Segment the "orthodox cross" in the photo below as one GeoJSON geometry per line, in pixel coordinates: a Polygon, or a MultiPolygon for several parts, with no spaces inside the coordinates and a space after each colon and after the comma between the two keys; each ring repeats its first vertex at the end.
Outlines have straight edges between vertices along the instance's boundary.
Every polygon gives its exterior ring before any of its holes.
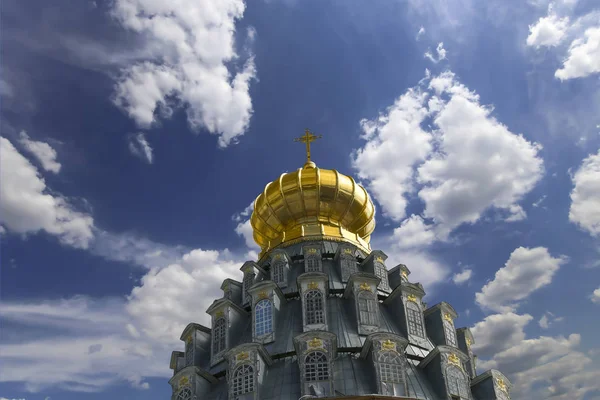
{"type": "Polygon", "coordinates": [[[298,138],[293,139],[296,142],[302,142],[306,144],[307,159],[307,163],[311,162],[310,149],[310,143],[318,139],[322,138],[322,135],[315,135],[311,133],[307,128],[304,135],[298,138]]]}

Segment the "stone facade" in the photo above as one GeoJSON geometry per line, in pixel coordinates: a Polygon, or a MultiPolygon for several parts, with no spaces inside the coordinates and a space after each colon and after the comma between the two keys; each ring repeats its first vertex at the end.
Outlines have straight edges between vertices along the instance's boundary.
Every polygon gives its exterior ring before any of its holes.
{"type": "Polygon", "coordinates": [[[190,323],[181,336],[185,352],[174,351],[171,358],[173,400],[255,400],[317,398],[379,399],[390,398],[436,400],[508,400],[511,385],[504,375],[494,369],[476,375],[476,358],[471,349],[473,337],[468,328],[454,328],[458,315],[451,305],[444,302],[429,307],[421,301],[425,293],[422,285],[409,281],[410,270],[402,264],[388,270],[385,264],[387,257],[383,251],[374,250],[368,254],[344,241],[319,240],[281,246],[267,254],[258,262],[247,261],[241,268],[240,282],[228,278],[222,285],[223,297],[214,301],[207,311],[211,318],[211,327],[190,323]]]}

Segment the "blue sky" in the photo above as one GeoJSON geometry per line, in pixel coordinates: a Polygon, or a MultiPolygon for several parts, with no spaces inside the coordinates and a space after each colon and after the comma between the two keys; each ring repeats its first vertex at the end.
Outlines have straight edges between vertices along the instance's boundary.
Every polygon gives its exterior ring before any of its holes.
{"type": "Polygon", "coordinates": [[[476,1],[472,0],[379,2],[309,1],[201,1],[117,0],[109,2],[2,2],[1,137],[1,264],[0,399],[163,399],[169,397],[169,352],[183,348],[178,336],[188,322],[208,323],[204,310],[220,294],[219,285],[226,277],[238,278],[242,261],[257,258],[249,224],[250,204],[270,180],[303,164],[304,148],[292,140],[308,128],[324,136],[312,148],[317,165],[354,176],[367,187],[377,207],[377,227],[372,243],[389,255],[388,267],[404,262],[412,270],[411,279],[424,283],[429,305],[445,299],[459,311],[458,325],[473,328],[480,371],[497,367],[513,381],[513,399],[600,399],[600,261],[600,11],[591,0],[476,1]]]}

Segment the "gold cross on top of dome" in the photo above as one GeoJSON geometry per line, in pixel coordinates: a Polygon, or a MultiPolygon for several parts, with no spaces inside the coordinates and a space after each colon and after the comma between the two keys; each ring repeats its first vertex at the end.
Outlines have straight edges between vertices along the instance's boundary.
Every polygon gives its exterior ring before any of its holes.
{"type": "Polygon", "coordinates": [[[318,139],[322,138],[322,135],[315,135],[307,129],[306,128],[304,136],[299,137],[294,139],[295,142],[302,142],[306,144],[307,160],[306,162],[307,164],[311,162],[310,149],[310,143],[318,139]]]}

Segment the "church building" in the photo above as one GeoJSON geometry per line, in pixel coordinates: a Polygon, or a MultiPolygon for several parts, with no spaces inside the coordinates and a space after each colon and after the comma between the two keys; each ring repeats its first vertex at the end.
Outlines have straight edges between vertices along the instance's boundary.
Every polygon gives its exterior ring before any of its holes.
{"type": "Polygon", "coordinates": [[[227,279],[220,285],[224,294],[205,310],[210,316],[210,327],[191,322],[179,337],[184,343],[184,351],[173,351],[171,358],[173,400],[293,400],[317,398],[363,399],[484,400],[510,400],[511,383],[500,371],[492,370],[477,374],[476,358],[471,349],[474,339],[468,327],[456,328],[457,313],[449,303],[443,302],[429,306],[422,301],[426,291],[420,283],[411,281],[409,267],[401,264],[388,269],[385,251],[370,248],[370,237],[375,227],[375,208],[366,190],[351,177],[334,170],[320,169],[310,159],[310,142],[319,137],[308,132],[296,140],[307,144],[307,161],[302,168],[282,175],[268,184],[255,201],[251,221],[254,238],[261,250],[257,261],[248,261],[241,265],[240,280],[227,279]]]}

